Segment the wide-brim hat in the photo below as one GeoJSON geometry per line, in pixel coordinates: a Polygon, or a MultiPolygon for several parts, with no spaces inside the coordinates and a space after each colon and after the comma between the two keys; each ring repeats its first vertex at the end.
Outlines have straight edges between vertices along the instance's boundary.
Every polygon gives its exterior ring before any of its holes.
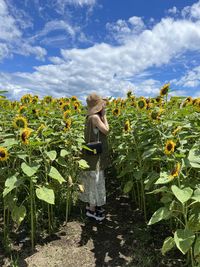
{"type": "Polygon", "coordinates": [[[96,94],[97,93],[93,93],[89,95],[86,100],[88,109],[87,114],[87,115],[91,115],[99,112],[100,111],[101,111],[105,104],[105,102],[102,97],[96,94]]]}

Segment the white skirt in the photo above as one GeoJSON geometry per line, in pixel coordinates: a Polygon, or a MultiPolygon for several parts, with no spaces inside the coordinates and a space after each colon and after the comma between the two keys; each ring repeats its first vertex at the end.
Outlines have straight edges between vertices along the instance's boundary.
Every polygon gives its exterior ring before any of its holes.
{"type": "Polygon", "coordinates": [[[90,205],[101,206],[105,204],[106,202],[106,197],[105,180],[104,171],[102,170],[97,170],[95,171],[83,171],[81,174],[80,178],[80,182],[84,187],[84,192],[79,195],[80,200],[81,200],[90,204],[90,205]]]}

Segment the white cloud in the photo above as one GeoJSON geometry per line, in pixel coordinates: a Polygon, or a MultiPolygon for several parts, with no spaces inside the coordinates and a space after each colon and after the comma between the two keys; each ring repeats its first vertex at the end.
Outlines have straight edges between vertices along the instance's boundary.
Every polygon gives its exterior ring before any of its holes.
{"type": "MultiPolygon", "coordinates": [[[[28,40],[23,35],[23,33],[17,24],[18,24],[16,20],[10,13],[7,5],[5,1],[4,0],[0,0],[0,54],[0,60],[2,60],[7,57],[11,57],[14,53],[17,54],[25,55],[27,56],[32,54],[36,56],[37,59],[43,59],[46,54],[46,50],[45,49],[38,46],[31,45],[28,40]]],[[[21,24],[22,26],[22,22],[21,20],[21,24]]]]}
{"type": "Polygon", "coordinates": [[[178,80],[175,81],[175,84],[180,85],[184,87],[192,87],[190,88],[196,87],[200,85],[200,66],[198,66],[196,67],[191,70],[187,71],[187,73],[182,77],[178,80]]]}
{"type": "Polygon", "coordinates": [[[171,18],[167,18],[163,19],[152,28],[147,30],[141,18],[133,17],[126,21],[120,19],[115,23],[108,26],[109,30],[115,29],[121,39],[120,45],[116,46],[105,43],[96,44],[88,48],[82,49],[77,48],[61,50],[61,56],[50,58],[52,64],[35,67],[34,73],[16,73],[4,76],[0,76],[0,82],[4,88],[14,88],[14,94],[23,88],[27,88],[34,94],[38,94],[41,96],[48,94],[58,97],[66,95],[72,95],[76,94],[83,97],[92,91],[96,91],[103,95],[124,96],[128,88],[133,88],[136,94],[147,96],[156,96],[161,85],[160,82],[150,78],[150,77],[142,79],[141,73],[145,72],[152,67],[159,67],[169,63],[176,57],[189,51],[200,51],[200,21],[196,20],[183,19],[175,20],[171,18]],[[135,29],[139,26],[140,31],[135,34],[135,29]]]}
{"type": "Polygon", "coordinates": [[[175,15],[176,14],[178,13],[178,10],[176,6],[171,7],[173,8],[168,9],[168,13],[171,14],[175,15]]]}
{"type": "Polygon", "coordinates": [[[96,1],[97,0],[57,0],[58,5],[65,5],[67,4],[74,5],[85,6],[83,5],[87,6],[91,6],[95,5],[96,1]]]}
{"type": "Polygon", "coordinates": [[[189,17],[195,19],[200,19],[200,1],[198,1],[198,2],[192,5],[193,6],[188,6],[183,9],[182,12],[183,17],[189,17]]]}
{"type": "Polygon", "coordinates": [[[44,27],[42,31],[37,35],[38,37],[42,36],[46,36],[49,33],[54,31],[63,30],[73,37],[74,35],[75,37],[76,29],[76,28],[71,26],[70,24],[62,20],[53,20],[48,22],[47,22],[44,27]]]}
{"type": "Polygon", "coordinates": [[[83,8],[81,7],[86,7],[91,11],[95,5],[97,1],[98,0],[57,0],[53,2],[57,4],[55,6],[58,13],[64,14],[67,7],[70,6],[79,7],[83,8]]]}
{"type": "Polygon", "coordinates": [[[111,37],[119,43],[121,43],[126,42],[128,38],[132,38],[140,33],[145,29],[145,25],[141,17],[138,17],[134,16],[130,18],[129,17],[128,21],[122,20],[121,19],[114,23],[108,23],[106,24],[106,28],[108,32],[109,35],[109,39],[111,37]]]}

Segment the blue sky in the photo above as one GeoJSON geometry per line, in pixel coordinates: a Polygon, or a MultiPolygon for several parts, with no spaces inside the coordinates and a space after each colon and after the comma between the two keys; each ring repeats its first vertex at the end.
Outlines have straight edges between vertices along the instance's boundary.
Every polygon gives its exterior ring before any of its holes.
{"type": "Polygon", "coordinates": [[[186,0],[137,0],[22,0],[0,0],[0,89],[10,91],[7,95],[10,99],[19,99],[23,95],[27,93],[41,96],[50,95],[57,97],[77,95],[82,100],[90,93],[95,91],[104,96],[124,97],[128,90],[132,90],[137,96],[156,96],[164,83],[170,82],[173,95],[200,97],[200,1],[186,0]]]}

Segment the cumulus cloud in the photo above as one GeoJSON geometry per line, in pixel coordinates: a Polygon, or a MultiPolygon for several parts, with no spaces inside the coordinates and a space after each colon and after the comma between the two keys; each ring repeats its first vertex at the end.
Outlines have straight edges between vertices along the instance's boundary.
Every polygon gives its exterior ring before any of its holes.
{"type": "Polygon", "coordinates": [[[171,7],[173,8],[168,9],[168,13],[174,15],[178,13],[178,10],[176,6],[171,7]]]}
{"type": "Polygon", "coordinates": [[[192,5],[193,6],[188,6],[183,9],[182,12],[183,17],[188,17],[194,19],[200,19],[200,1],[198,1],[198,2],[192,5]]]}
{"type": "Polygon", "coordinates": [[[121,43],[126,42],[128,38],[132,38],[140,33],[145,29],[145,25],[141,17],[133,16],[134,17],[130,17],[127,21],[121,19],[116,22],[112,23],[108,23],[106,24],[106,28],[108,32],[109,38],[113,39],[119,43],[121,43]]]}
{"type": "Polygon", "coordinates": [[[18,24],[16,20],[10,13],[7,5],[5,1],[4,0],[0,0],[0,30],[1,28],[0,37],[0,60],[2,60],[7,57],[11,57],[14,53],[16,54],[27,55],[27,56],[32,54],[36,56],[37,59],[43,59],[46,54],[46,50],[45,49],[38,46],[35,46],[29,43],[28,38],[27,40],[24,36],[23,38],[23,33],[17,24],[18,24]]]}
{"type": "Polygon", "coordinates": [[[193,88],[199,86],[200,84],[200,66],[198,66],[196,67],[191,70],[187,71],[187,73],[182,77],[178,80],[177,80],[174,82],[178,85],[180,85],[184,87],[189,87],[193,88]]]}
{"type": "Polygon", "coordinates": [[[200,20],[164,18],[150,29],[146,29],[142,19],[138,17],[131,17],[128,21],[120,20],[113,24],[107,24],[107,29],[111,31],[116,31],[120,40],[117,46],[103,42],[84,49],[77,48],[69,49],[62,49],[60,57],[54,57],[50,58],[52,64],[37,66],[33,73],[17,73],[4,75],[0,76],[1,83],[9,88],[14,88],[13,95],[17,92],[22,92],[22,88],[28,88],[31,93],[43,96],[47,94],[53,95],[56,97],[75,94],[83,98],[92,91],[96,91],[103,95],[123,96],[128,89],[132,89],[137,95],[152,96],[156,96],[161,85],[159,81],[149,78],[137,79],[142,73],[153,67],[161,67],[169,63],[178,56],[187,52],[200,50],[200,20]]]}

